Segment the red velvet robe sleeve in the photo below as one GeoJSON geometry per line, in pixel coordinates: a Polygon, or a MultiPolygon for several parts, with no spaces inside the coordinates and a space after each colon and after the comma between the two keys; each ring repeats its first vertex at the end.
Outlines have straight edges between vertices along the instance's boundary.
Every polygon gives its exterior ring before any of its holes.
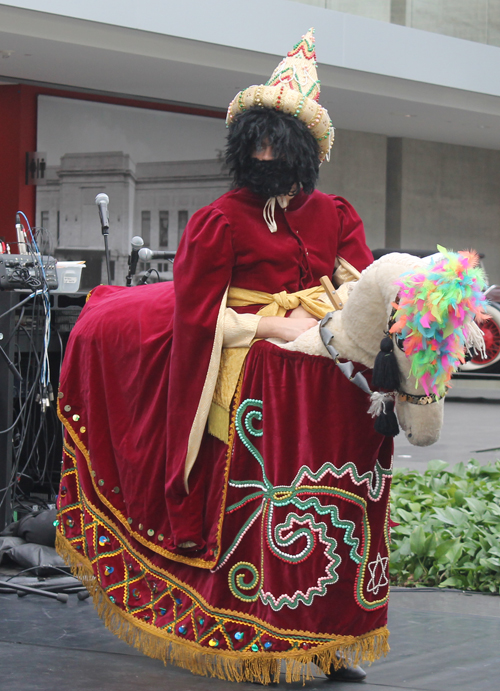
{"type": "Polygon", "coordinates": [[[229,225],[224,215],[215,207],[205,207],[194,214],[185,230],[176,256],[174,268],[175,304],[167,409],[167,423],[166,496],[168,501],[179,504],[185,499],[184,470],[189,437],[203,388],[212,350],[217,319],[222,298],[230,282],[234,258],[229,225]]]}
{"type": "Polygon", "coordinates": [[[348,201],[341,197],[335,196],[334,201],[336,206],[341,228],[338,246],[337,254],[351,264],[357,269],[361,271],[373,262],[373,256],[366,243],[364,228],[362,220],[354,208],[348,201]]]}

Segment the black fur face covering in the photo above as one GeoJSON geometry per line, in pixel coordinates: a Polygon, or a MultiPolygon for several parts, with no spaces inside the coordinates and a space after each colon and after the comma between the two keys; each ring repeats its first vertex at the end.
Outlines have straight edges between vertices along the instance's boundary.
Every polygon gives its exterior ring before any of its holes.
{"type": "Polygon", "coordinates": [[[226,164],[233,177],[234,187],[247,187],[257,194],[266,198],[289,194],[296,194],[300,189],[309,194],[314,190],[319,171],[319,148],[317,142],[302,122],[290,115],[277,111],[258,107],[254,107],[236,117],[229,129],[226,151],[226,164]],[[273,160],[260,160],[253,155],[268,146],[272,148],[273,160]]]}
{"type": "Polygon", "coordinates": [[[245,180],[246,186],[250,188],[254,193],[261,195],[267,198],[271,197],[297,193],[300,189],[293,169],[287,162],[280,159],[276,160],[260,160],[254,157],[248,162],[248,166],[246,170],[245,180]]]}

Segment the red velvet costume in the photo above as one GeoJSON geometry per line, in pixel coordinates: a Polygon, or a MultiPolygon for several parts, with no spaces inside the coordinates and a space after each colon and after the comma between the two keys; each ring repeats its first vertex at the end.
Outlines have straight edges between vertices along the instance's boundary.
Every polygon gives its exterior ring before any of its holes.
{"type": "MultiPolygon", "coordinates": [[[[296,195],[285,212],[276,206],[277,233],[271,233],[263,219],[264,200],[245,189],[237,189],[197,212],[188,223],[175,262],[175,286],[163,283],[131,289],[99,286],[93,293],[71,335],[61,377],[59,411],[66,428],[66,446],[59,502],[60,517],[58,548],[90,581],[107,624],[128,640],[136,640],[146,653],[172,661],[199,672],[240,679],[276,673],[280,659],[309,661],[318,656],[326,665],[337,651],[348,651],[369,660],[381,655],[386,645],[387,571],[388,551],[387,518],[392,442],[377,434],[367,413],[368,397],[344,378],[331,360],[282,350],[266,342],[255,343],[247,358],[243,379],[235,397],[229,446],[205,433],[186,491],[183,477],[188,440],[205,379],[220,304],[228,285],[268,292],[293,292],[318,285],[320,276],[332,274],[337,254],[360,270],[371,262],[360,218],[345,200],[318,192],[296,195]],[[198,547],[190,552],[178,546],[191,539],[198,547]]],[[[256,313],[258,305],[237,310],[256,313]]]]}

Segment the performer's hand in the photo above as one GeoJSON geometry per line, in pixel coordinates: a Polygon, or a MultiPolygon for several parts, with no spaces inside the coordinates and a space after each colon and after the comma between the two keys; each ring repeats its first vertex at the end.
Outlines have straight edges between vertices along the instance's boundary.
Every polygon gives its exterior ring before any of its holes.
{"type": "Polygon", "coordinates": [[[296,308],[291,311],[291,312],[288,316],[288,318],[293,318],[306,319],[311,318],[312,315],[301,305],[296,308]]]}
{"type": "Polygon", "coordinates": [[[312,317],[301,318],[301,317],[290,318],[282,317],[261,317],[256,333],[256,338],[280,338],[286,341],[293,341],[304,332],[317,325],[318,321],[312,317]]]}

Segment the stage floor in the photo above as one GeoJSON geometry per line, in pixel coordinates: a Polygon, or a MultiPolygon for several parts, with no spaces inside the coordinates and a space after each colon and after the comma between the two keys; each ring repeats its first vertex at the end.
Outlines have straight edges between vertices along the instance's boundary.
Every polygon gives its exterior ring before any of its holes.
{"type": "MultiPolygon", "coordinates": [[[[194,676],[188,672],[145,657],[109,633],[95,613],[90,599],[81,602],[72,594],[67,604],[31,595],[23,598],[0,594],[0,690],[8,691],[224,691],[236,688],[234,683],[194,676]]],[[[367,668],[368,677],[361,687],[366,691],[493,691],[499,687],[500,647],[500,597],[447,591],[392,589],[389,618],[391,652],[387,658],[367,668]]],[[[304,685],[300,682],[287,685],[283,679],[279,689],[315,689],[344,691],[357,685],[328,682],[318,670],[318,676],[304,685]]],[[[252,684],[239,684],[238,689],[256,689],[252,684]]]]}

